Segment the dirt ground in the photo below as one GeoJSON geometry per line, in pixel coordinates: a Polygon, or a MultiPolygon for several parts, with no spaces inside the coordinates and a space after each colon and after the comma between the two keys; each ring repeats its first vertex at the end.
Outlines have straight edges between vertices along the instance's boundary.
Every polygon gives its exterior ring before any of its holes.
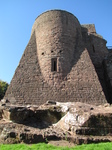
{"type": "Polygon", "coordinates": [[[65,140],[58,140],[60,141],[56,140],[58,141],[50,141],[47,143],[55,146],[68,147],[74,147],[75,145],[75,144],[65,140]]]}

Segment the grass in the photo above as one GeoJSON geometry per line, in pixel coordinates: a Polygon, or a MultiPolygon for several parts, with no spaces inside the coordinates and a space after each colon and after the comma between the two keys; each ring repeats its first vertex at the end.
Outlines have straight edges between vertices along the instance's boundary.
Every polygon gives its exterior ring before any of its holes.
{"type": "Polygon", "coordinates": [[[7,145],[9,144],[5,145],[0,145],[0,150],[112,150],[112,142],[108,142],[110,143],[106,143],[92,144],[84,144],[82,145],[69,148],[67,147],[58,147],[43,143],[29,145],[23,144],[15,144],[7,145]]]}

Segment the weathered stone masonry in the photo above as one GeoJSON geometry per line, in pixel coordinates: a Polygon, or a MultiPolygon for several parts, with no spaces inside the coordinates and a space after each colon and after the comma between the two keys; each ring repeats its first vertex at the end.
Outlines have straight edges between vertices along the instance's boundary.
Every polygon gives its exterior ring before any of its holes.
{"type": "Polygon", "coordinates": [[[31,104],[35,104],[39,105],[44,103],[48,100],[64,102],[69,102],[67,101],[75,102],[77,101],[94,104],[98,105],[106,102],[107,93],[105,84],[103,67],[102,62],[104,58],[108,53],[106,46],[106,41],[100,36],[96,33],[94,25],[81,25],[76,17],[70,13],[65,11],[57,10],[54,10],[45,12],[36,19],[32,29],[31,37],[22,57],[18,66],[8,89],[5,96],[11,103],[24,105],[31,104]]]}

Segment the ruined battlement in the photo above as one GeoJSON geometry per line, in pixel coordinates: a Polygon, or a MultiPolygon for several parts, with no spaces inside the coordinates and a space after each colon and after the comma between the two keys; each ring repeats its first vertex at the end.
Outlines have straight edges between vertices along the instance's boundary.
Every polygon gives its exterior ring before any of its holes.
{"type": "Polygon", "coordinates": [[[96,33],[95,25],[93,24],[83,24],[82,26],[81,24],[82,32],[87,32],[88,34],[91,33],[96,33]]]}

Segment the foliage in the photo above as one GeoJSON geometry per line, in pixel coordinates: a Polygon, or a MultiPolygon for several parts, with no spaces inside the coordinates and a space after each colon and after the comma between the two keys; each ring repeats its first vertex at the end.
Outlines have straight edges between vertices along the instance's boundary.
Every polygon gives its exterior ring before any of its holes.
{"type": "Polygon", "coordinates": [[[67,147],[58,147],[43,143],[28,145],[22,144],[18,144],[4,145],[0,145],[0,150],[48,150],[46,149],[51,150],[112,150],[112,142],[108,143],[104,143],[94,144],[84,144],[82,145],[69,148],[67,147]]]}
{"type": "Polygon", "coordinates": [[[3,98],[8,87],[8,83],[0,80],[0,100],[3,98]]]}

